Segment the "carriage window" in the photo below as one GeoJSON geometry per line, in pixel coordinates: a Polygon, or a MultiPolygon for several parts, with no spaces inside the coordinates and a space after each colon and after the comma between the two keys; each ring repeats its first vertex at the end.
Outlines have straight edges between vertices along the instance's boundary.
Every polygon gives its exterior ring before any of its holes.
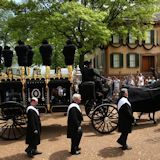
{"type": "Polygon", "coordinates": [[[127,67],[130,68],[134,68],[139,66],[139,55],[136,53],[128,53],[127,56],[127,67]]]}
{"type": "Polygon", "coordinates": [[[112,68],[122,68],[123,66],[123,54],[119,53],[112,53],[110,57],[110,63],[112,68]]]}

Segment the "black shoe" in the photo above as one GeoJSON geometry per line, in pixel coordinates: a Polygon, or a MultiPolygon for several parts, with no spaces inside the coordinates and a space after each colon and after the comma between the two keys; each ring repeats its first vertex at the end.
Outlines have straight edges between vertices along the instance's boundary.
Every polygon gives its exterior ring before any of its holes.
{"type": "Polygon", "coordinates": [[[122,147],[122,150],[131,150],[133,148],[127,145],[126,145],[122,147]]]}
{"type": "Polygon", "coordinates": [[[117,141],[117,143],[118,143],[123,146],[123,144],[120,140],[119,138],[117,141]]]}
{"type": "Polygon", "coordinates": [[[77,151],[80,151],[82,149],[79,147],[78,146],[77,151]]]}
{"type": "Polygon", "coordinates": [[[33,158],[34,156],[32,152],[27,152],[27,156],[30,158],[33,158]]]}
{"type": "Polygon", "coordinates": [[[43,154],[41,153],[43,152],[36,151],[32,153],[34,154],[33,155],[43,154]]]}
{"type": "Polygon", "coordinates": [[[78,151],[74,152],[71,152],[72,155],[79,155],[81,153],[78,151]]]}

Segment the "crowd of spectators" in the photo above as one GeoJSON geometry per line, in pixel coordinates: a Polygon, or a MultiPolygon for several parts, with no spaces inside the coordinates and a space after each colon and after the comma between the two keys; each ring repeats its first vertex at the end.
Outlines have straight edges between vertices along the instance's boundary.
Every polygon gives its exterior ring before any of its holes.
{"type": "Polygon", "coordinates": [[[106,82],[109,88],[108,97],[112,99],[114,99],[114,98],[119,96],[120,89],[124,86],[131,86],[142,87],[147,86],[156,82],[160,80],[158,79],[157,79],[153,76],[145,76],[141,73],[136,74],[138,75],[132,75],[118,76],[107,77],[106,82]]]}

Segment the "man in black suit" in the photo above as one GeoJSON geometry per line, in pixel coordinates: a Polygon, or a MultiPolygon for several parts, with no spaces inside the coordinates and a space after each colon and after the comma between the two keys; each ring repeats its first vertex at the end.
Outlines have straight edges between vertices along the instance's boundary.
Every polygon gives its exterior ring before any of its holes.
{"type": "Polygon", "coordinates": [[[130,102],[128,100],[128,90],[126,88],[122,88],[124,89],[121,89],[120,95],[120,99],[118,101],[118,111],[119,115],[118,122],[118,131],[122,133],[121,134],[118,140],[117,141],[121,146],[122,144],[122,149],[125,150],[133,149],[127,145],[127,138],[129,133],[131,133],[132,129],[132,124],[134,121],[133,113],[132,110],[130,102]]]}
{"type": "Polygon", "coordinates": [[[27,107],[27,111],[26,109],[28,121],[27,122],[27,127],[26,140],[26,144],[30,145],[26,148],[25,152],[26,150],[28,157],[29,157],[33,158],[32,157],[37,154],[41,154],[41,152],[38,152],[37,149],[37,145],[41,144],[40,143],[41,126],[41,124],[38,110],[35,108],[38,103],[38,99],[34,97],[31,100],[31,105],[27,107]]]}
{"type": "Polygon", "coordinates": [[[72,98],[73,99],[73,103],[70,104],[67,111],[68,120],[67,123],[67,138],[71,138],[71,153],[72,155],[76,155],[80,154],[80,150],[79,145],[81,140],[82,134],[81,121],[82,123],[83,118],[79,104],[81,101],[81,95],[76,93],[75,93],[72,98]]]}
{"type": "Polygon", "coordinates": [[[104,79],[104,77],[95,72],[95,71],[92,67],[92,63],[88,61],[86,61],[84,62],[84,66],[81,70],[82,76],[82,82],[92,81],[95,82],[95,87],[96,91],[101,92],[103,92],[102,82],[100,79],[101,79],[104,79]],[[101,78],[99,79],[97,79],[98,78],[96,77],[101,78]]]}

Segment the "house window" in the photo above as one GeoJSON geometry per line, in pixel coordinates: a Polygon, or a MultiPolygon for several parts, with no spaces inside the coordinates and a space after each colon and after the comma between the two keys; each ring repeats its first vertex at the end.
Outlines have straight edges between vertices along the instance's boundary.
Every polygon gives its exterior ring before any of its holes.
{"type": "Polygon", "coordinates": [[[112,53],[110,56],[110,63],[112,68],[122,68],[123,66],[123,54],[121,53],[112,53]]]}
{"type": "Polygon", "coordinates": [[[135,37],[132,37],[134,36],[130,33],[129,32],[129,36],[128,39],[129,37],[128,42],[131,44],[135,44],[135,37]]]}
{"type": "Polygon", "coordinates": [[[150,30],[152,31],[148,31],[146,32],[146,36],[145,43],[148,44],[154,44],[154,30],[150,30]]]}
{"type": "Polygon", "coordinates": [[[120,42],[119,39],[119,35],[113,35],[112,38],[112,43],[114,44],[118,44],[120,42]]]}
{"type": "Polygon", "coordinates": [[[128,53],[127,56],[127,67],[130,68],[134,68],[139,67],[139,54],[135,53],[128,53]]]}

